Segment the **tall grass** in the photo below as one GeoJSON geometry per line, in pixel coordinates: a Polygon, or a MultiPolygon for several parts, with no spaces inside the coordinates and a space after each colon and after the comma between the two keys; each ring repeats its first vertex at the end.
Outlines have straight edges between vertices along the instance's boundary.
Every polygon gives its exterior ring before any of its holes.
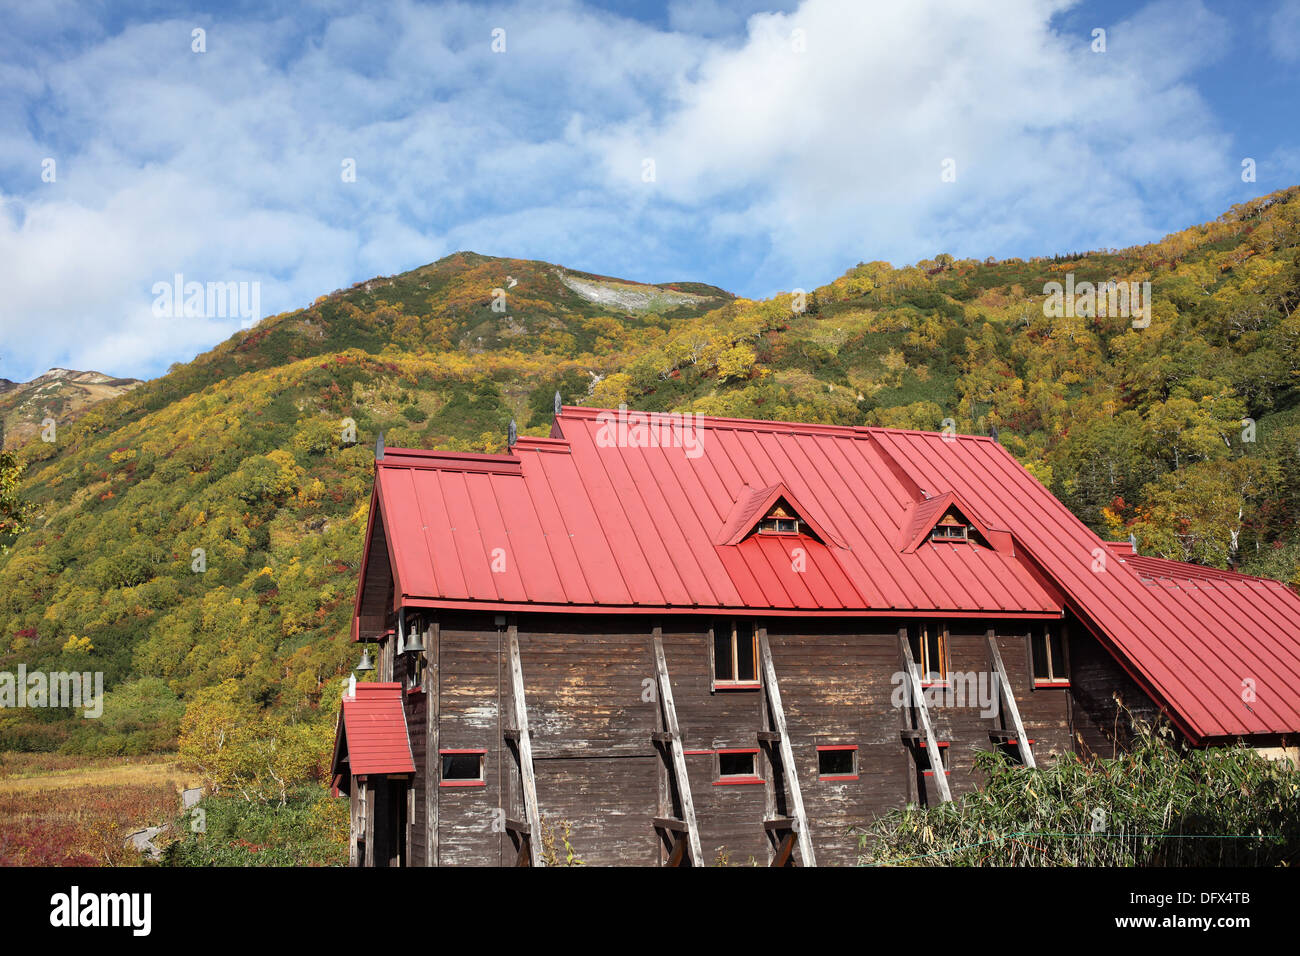
{"type": "Polygon", "coordinates": [[[1300,775],[1290,764],[1268,760],[1244,745],[1193,749],[1178,743],[1167,725],[1153,727],[1133,717],[1134,735],[1128,751],[1112,759],[1064,754],[1050,767],[1029,771],[1001,753],[984,752],[976,756],[976,772],[986,776],[986,785],[959,800],[927,809],[912,807],[891,811],[857,833],[861,863],[874,865],[1005,866],[1269,866],[1294,864],[1300,855],[1300,775]]]}

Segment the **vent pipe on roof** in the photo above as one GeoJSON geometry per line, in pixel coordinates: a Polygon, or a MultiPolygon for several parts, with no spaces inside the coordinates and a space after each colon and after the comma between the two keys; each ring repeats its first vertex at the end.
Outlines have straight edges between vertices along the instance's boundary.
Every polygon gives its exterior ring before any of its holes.
{"type": "Polygon", "coordinates": [[[999,434],[996,425],[992,424],[990,427],[990,436],[995,442],[999,442],[999,434]]]}
{"type": "Polygon", "coordinates": [[[512,419],[508,427],[507,442],[508,447],[513,448],[517,441],[517,426],[515,420],[512,419]]]}
{"type": "Polygon", "coordinates": [[[1129,540],[1133,553],[1136,554],[1138,553],[1138,544],[1136,536],[1134,533],[1130,533],[1129,540]]]}
{"type": "Polygon", "coordinates": [[[560,391],[556,390],[554,397],[554,415],[558,417],[562,412],[562,399],[560,391]]]}
{"type": "Polygon", "coordinates": [[[382,461],[384,458],[385,449],[383,432],[380,432],[377,437],[375,448],[375,461],[382,461]]]}

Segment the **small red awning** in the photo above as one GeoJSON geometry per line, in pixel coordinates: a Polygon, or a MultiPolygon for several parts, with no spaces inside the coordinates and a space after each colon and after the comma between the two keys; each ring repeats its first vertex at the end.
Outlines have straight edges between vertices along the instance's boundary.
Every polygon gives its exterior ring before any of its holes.
{"type": "Polygon", "coordinates": [[[413,773],[415,769],[403,707],[403,686],[399,683],[362,683],[355,686],[355,697],[344,697],[332,768],[332,774],[348,773],[354,776],[413,773]],[[347,761],[346,769],[341,766],[344,756],[347,761]]]}

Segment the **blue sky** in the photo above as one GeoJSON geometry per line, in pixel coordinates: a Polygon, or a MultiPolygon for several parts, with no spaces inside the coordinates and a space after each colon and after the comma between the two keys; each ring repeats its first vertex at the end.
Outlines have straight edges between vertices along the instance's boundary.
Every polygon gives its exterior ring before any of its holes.
{"type": "Polygon", "coordinates": [[[982,2],[819,0],[780,3],[524,0],[514,3],[241,3],[204,7],[48,0],[10,5],[0,57],[0,376],[21,381],[57,365],[149,378],[223,340],[242,325],[239,315],[155,315],[153,285],[174,280],[257,283],[262,316],[291,309],[365,278],[408,270],[459,249],[555,261],[573,268],[647,281],[700,280],[752,297],[826,283],[860,261],[912,262],[941,252],[980,258],[1135,245],[1216,216],[1239,201],[1300,182],[1300,2],[986,0],[982,2]],[[1256,161],[1256,182],[1242,182],[1244,158],[1256,161]],[[1106,30],[1104,53],[1092,50],[1094,29],[1106,30]]]}

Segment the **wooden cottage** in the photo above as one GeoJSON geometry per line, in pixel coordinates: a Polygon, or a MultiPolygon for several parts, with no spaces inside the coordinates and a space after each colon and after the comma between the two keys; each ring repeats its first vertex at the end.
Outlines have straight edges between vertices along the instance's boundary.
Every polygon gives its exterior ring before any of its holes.
{"type": "Polygon", "coordinates": [[[991,438],[908,431],[665,415],[559,406],[549,438],[520,437],[502,456],[380,448],[353,628],[378,673],[344,698],[334,762],[335,784],[352,799],[352,861],[357,865],[538,865],[571,851],[588,864],[676,865],[852,863],[857,849],[846,828],[906,803],[932,805],[979,784],[970,771],[976,750],[1000,749],[1030,767],[1069,751],[1111,754],[1124,737],[1125,712],[1164,716],[1194,745],[1244,738],[1258,747],[1288,748],[1300,726],[1300,598],[1277,582],[1142,556],[1093,534],[991,438]]]}

